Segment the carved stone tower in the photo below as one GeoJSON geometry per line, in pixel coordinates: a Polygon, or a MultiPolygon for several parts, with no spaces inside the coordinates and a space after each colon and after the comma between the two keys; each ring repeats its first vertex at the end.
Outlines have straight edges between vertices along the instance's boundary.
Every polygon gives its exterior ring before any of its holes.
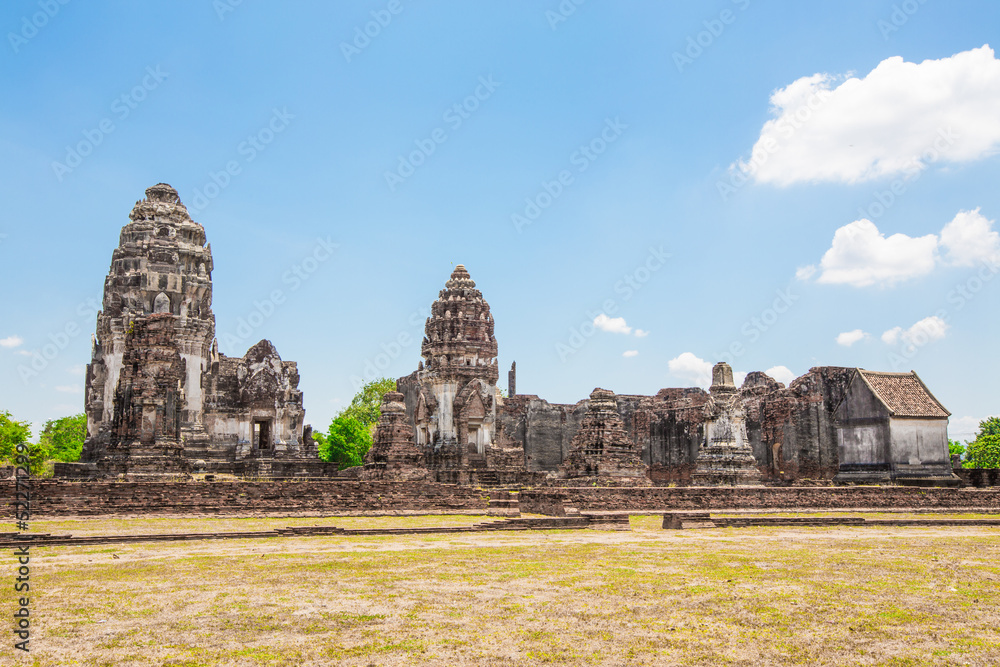
{"type": "MultiPolygon", "coordinates": [[[[121,415],[134,414],[140,407],[126,404],[139,398],[132,394],[126,395],[127,386],[152,369],[126,368],[126,386],[119,387],[126,355],[134,365],[145,353],[142,348],[155,328],[164,330],[155,337],[159,356],[172,355],[175,359],[155,372],[157,385],[172,385],[172,410],[176,412],[177,427],[162,433],[178,447],[185,436],[191,439],[203,438],[201,372],[206,368],[216,324],[212,308],[212,257],[203,226],[192,220],[174,188],[162,183],[147,189],[145,199],[136,203],[121,234],[104,287],[103,310],[98,315],[86,385],[87,439],[81,460],[98,461],[113,438],[120,446],[132,439],[144,440],[151,437],[150,425],[122,419],[121,415]],[[167,320],[151,327],[148,323],[160,314],[167,320]]],[[[143,413],[150,409],[148,399],[144,399],[143,413]]],[[[145,392],[153,391],[147,377],[145,392]]]]}
{"type": "Polygon", "coordinates": [[[458,445],[463,464],[469,456],[483,456],[495,439],[496,385],[498,379],[497,344],[494,334],[494,322],[488,305],[464,266],[459,263],[431,308],[431,316],[427,319],[421,353],[423,360],[416,376],[423,390],[418,400],[415,413],[417,444],[432,445],[437,449],[444,445],[458,445]]]}
{"type": "Polygon", "coordinates": [[[696,459],[696,468],[693,474],[693,484],[702,486],[761,485],[761,476],[747,436],[743,409],[739,402],[731,366],[721,361],[713,367],[713,381],[710,391],[711,397],[705,406],[705,439],[696,459]]]}

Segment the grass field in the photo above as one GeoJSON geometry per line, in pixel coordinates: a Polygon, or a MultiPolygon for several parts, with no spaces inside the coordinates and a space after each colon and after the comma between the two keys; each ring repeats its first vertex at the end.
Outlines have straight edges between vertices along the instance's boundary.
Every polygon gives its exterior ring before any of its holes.
{"type": "MultiPolygon", "coordinates": [[[[285,538],[68,547],[35,547],[32,551],[31,656],[15,655],[10,634],[0,649],[0,663],[44,665],[521,665],[554,664],[609,665],[1000,665],[1000,528],[759,528],[662,531],[659,517],[632,517],[633,532],[574,531],[406,536],[285,538]]],[[[448,525],[486,520],[486,516],[299,519],[154,519],[33,522],[33,529],[51,533],[196,532],[267,529],[287,525],[448,525]]],[[[4,609],[14,609],[13,590],[2,582],[4,609]]],[[[13,582],[15,561],[8,555],[4,574],[13,582]]]]}

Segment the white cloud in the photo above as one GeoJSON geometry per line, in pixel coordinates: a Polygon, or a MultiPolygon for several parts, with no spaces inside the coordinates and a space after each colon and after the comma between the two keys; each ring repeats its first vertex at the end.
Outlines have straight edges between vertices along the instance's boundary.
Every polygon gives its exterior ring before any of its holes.
{"type": "Polygon", "coordinates": [[[633,329],[627,325],[624,317],[610,318],[605,313],[601,313],[594,318],[593,323],[595,327],[604,331],[613,333],[630,334],[633,329]]]}
{"type": "Polygon", "coordinates": [[[19,346],[23,343],[23,339],[21,337],[14,335],[1,339],[0,340],[0,347],[10,348],[14,348],[19,346]]]}
{"type": "Polygon", "coordinates": [[[645,337],[649,335],[649,331],[640,329],[636,329],[634,333],[635,337],[641,338],[645,337]]]}
{"type": "Polygon", "coordinates": [[[54,386],[55,390],[60,392],[67,393],[82,393],[82,387],[74,385],[71,386],[67,385],[63,385],[59,386],[54,386]]]}
{"type": "Polygon", "coordinates": [[[634,357],[638,355],[638,351],[636,350],[628,350],[624,352],[623,353],[622,357],[629,358],[634,357]]]}
{"type": "Polygon", "coordinates": [[[965,441],[969,441],[973,440],[978,432],[980,422],[991,417],[976,418],[971,416],[964,416],[962,417],[953,417],[949,420],[948,429],[949,438],[965,441]]]}
{"type": "Polygon", "coordinates": [[[860,329],[856,329],[851,331],[838,334],[836,338],[837,344],[848,347],[859,341],[870,337],[869,334],[860,329]]]}
{"type": "Polygon", "coordinates": [[[796,271],[795,275],[796,279],[801,280],[807,280],[813,276],[818,270],[815,265],[806,265],[808,266],[799,267],[796,271]]]}
{"type": "Polygon", "coordinates": [[[961,211],[941,230],[940,241],[941,249],[947,249],[945,257],[949,263],[958,266],[972,266],[983,262],[1000,263],[1000,233],[992,229],[994,222],[980,214],[980,208],[969,211],[961,211]]]}
{"type": "Polygon", "coordinates": [[[884,60],[863,78],[843,78],[824,73],[803,77],[774,92],[770,99],[773,118],[764,123],[748,162],[740,161],[732,166],[760,182],[784,186],[798,182],[838,182],[851,183],[900,174],[915,174],[935,161],[966,162],[986,157],[1000,149],[1000,123],[995,122],[1000,102],[1000,62],[988,45],[946,57],[913,64],[896,55],[884,60]]]}
{"type": "Polygon", "coordinates": [[[86,371],[86,365],[82,364],[77,364],[67,368],[67,372],[73,375],[84,375],[86,371]]]}
{"type": "Polygon", "coordinates": [[[916,238],[901,234],[895,234],[887,238],[878,229],[875,224],[866,219],[860,219],[836,230],[831,248],[824,255],[821,261],[822,273],[818,279],[819,283],[848,284],[857,287],[873,285],[890,286],[898,282],[923,275],[932,271],[935,265],[938,238],[932,234],[916,238]]]}
{"type": "MultiPolygon", "coordinates": [[[[858,288],[877,284],[884,287],[929,273],[938,265],[944,263],[956,266],[973,266],[980,263],[1000,264],[1000,233],[993,229],[995,221],[988,219],[977,209],[959,212],[943,228],[939,236],[932,234],[920,237],[912,237],[898,233],[888,237],[879,231],[876,225],[867,219],[857,220],[836,230],[832,244],[821,260],[822,273],[818,279],[820,283],[849,284],[858,288]]],[[[807,280],[817,271],[813,265],[796,269],[796,279],[807,280]]]]}
{"type": "Polygon", "coordinates": [[[905,343],[919,347],[933,341],[939,340],[945,337],[948,326],[944,320],[937,316],[930,316],[917,322],[909,328],[904,330],[900,327],[895,327],[884,332],[881,337],[882,341],[890,345],[895,344],[901,340],[905,343]]]}
{"type": "Polygon", "coordinates": [[[17,350],[17,354],[24,356],[33,356],[33,352],[32,352],[28,350],[17,350]]]}
{"type": "Polygon", "coordinates": [[[892,345],[897,343],[903,330],[898,326],[883,332],[881,339],[884,343],[892,345]]]}
{"type": "Polygon", "coordinates": [[[740,372],[734,371],[734,383],[736,387],[741,387],[745,380],[748,374],[747,372],[740,372]]]}
{"type": "Polygon", "coordinates": [[[673,375],[683,380],[690,381],[696,386],[707,388],[711,385],[712,375],[712,363],[699,358],[691,352],[685,352],[668,361],[668,368],[673,375]]]}
{"type": "Polygon", "coordinates": [[[776,380],[786,385],[786,387],[797,377],[791,370],[784,366],[776,366],[770,368],[765,371],[766,374],[776,380]]]}

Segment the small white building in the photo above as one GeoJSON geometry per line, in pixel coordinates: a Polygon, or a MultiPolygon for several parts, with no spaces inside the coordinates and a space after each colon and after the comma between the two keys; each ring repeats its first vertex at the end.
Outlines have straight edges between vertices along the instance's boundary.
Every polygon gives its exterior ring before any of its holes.
{"type": "Polygon", "coordinates": [[[950,412],[934,397],[915,372],[897,373],[868,371],[860,368],[855,371],[844,397],[835,412],[839,458],[839,471],[833,481],[840,483],[893,483],[917,485],[957,485],[959,480],[952,471],[949,454],[947,429],[950,412]]]}

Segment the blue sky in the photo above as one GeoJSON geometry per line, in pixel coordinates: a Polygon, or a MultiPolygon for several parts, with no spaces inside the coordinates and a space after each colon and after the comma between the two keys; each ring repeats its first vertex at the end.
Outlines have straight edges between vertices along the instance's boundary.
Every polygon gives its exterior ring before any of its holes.
{"type": "Polygon", "coordinates": [[[1000,10],[995,2],[615,2],[246,2],[98,3],[17,0],[0,7],[0,148],[0,274],[6,299],[0,326],[0,408],[35,423],[83,410],[83,373],[110,257],[133,203],[158,181],[172,184],[206,231],[215,257],[214,304],[221,351],[237,357],[260,338],[270,338],[284,359],[298,361],[308,421],[323,429],[367,373],[397,377],[416,369],[424,318],[455,263],[465,264],[493,309],[502,372],[518,361],[518,390],[558,402],[576,402],[598,385],[622,393],[655,393],[660,387],[702,385],[709,365],[724,358],[739,372],[770,369],[783,382],[821,364],[918,372],[953,415],[953,435],[969,437],[976,421],[998,411],[996,350],[1000,200],[1000,64],[993,53],[1000,10]],[[45,353],[44,368],[31,368],[32,353],[45,353]]]}

